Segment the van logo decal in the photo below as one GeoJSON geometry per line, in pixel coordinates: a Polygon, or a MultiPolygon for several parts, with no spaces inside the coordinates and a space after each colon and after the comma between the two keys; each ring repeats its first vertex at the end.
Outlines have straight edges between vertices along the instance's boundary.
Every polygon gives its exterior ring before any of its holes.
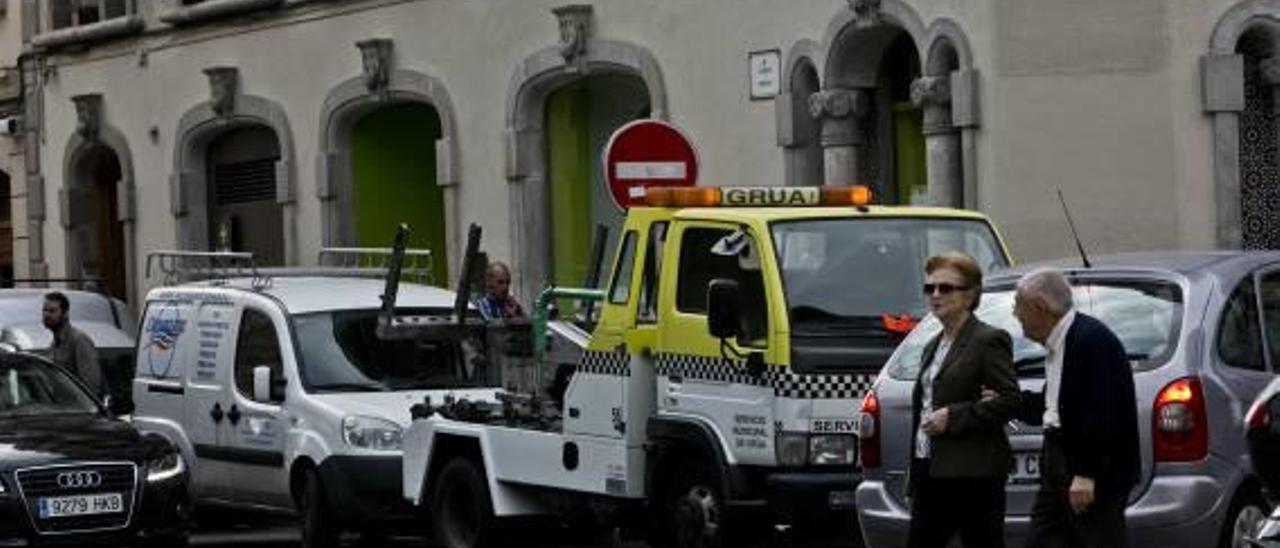
{"type": "Polygon", "coordinates": [[[178,340],[185,329],[186,321],[181,316],[181,312],[178,306],[172,302],[162,306],[148,321],[145,328],[148,338],[148,342],[144,350],[147,356],[149,372],[152,378],[161,379],[168,378],[173,364],[175,349],[178,340]]]}

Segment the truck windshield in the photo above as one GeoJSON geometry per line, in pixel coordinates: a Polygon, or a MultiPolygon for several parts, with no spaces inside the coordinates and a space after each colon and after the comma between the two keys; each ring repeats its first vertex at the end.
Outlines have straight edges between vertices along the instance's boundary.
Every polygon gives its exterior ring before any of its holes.
{"type": "Polygon", "coordinates": [[[302,356],[301,371],[305,388],[311,392],[360,392],[429,389],[475,386],[476,382],[464,368],[458,345],[450,342],[421,340],[391,341],[379,340],[376,335],[378,310],[332,311],[297,315],[293,319],[302,356]]]}
{"type": "Polygon", "coordinates": [[[924,262],[932,255],[955,250],[973,256],[987,273],[1007,265],[1007,260],[990,227],[984,222],[967,219],[873,218],[855,219],[840,218],[777,222],[772,225],[772,234],[782,272],[792,332],[829,331],[833,327],[879,327],[884,315],[921,317],[925,311],[925,302],[921,295],[924,262]]]}

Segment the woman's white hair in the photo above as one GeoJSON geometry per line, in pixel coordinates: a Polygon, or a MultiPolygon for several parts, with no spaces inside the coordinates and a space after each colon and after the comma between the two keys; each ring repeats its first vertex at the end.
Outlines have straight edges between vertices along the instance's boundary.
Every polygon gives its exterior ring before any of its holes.
{"type": "Polygon", "coordinates": [[[1059,316],[1064,315],[1073,308],[1073,298],[1070,284],[1064,275],[1058,270],[1051,268],[1039,268],[1022,276],[1017,283],[1017,291],[1027,298],[1039,300],[1053,314],[1059,316]]]}

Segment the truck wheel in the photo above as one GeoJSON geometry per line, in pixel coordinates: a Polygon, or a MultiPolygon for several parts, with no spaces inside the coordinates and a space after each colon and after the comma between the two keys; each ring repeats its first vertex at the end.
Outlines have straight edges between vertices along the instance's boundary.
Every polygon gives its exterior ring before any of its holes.
{"type": "Polygon", "coordinates": [[[719,480],[706,465],[699,463],[688,463],[681,468],[679,473],[673,476],[672,490],[666,492],[670,498],[666,507],[671,513],[668,522],[672,524],[673,539],[675,548],[718,548],[725,545],[727,526],[725,518],[723,493],[719,480]]]}
{"type": "Polygon", "coordinates": [[[338,545],[341,532],[336,526],[334,518],[326,499],[318,473],[313,470],[307,472],[304,480],[303,491],[298,498],[299,512],[301,516],[301,527],[302,547],[307,548],[332,548],[338,545]]]}
{"type": "Polygon", "coordinates": [[[444,466],[438,478],[431,500],[432,527],[437,545],[447,548],[483,548],[495,545],[499,535],[497,520],[494,515],[487,483],[481,471],[470,458],[456,457],[444,466]]]}

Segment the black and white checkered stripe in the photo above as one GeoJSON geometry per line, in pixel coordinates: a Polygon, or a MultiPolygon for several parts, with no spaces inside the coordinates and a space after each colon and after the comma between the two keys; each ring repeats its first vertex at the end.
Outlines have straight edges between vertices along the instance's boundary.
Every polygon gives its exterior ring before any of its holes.
{"type": "Polygon", "coordinates": [[[871,387],[875,379],[875,374],[834,375],[830,374],[796,374],[786,367],[769,366],[760,377],[749,374],[741,360],[726,360],[720,357],[699,356],[667,353],[659,353],[656,357],[656,370],[659,375],[672,376],[709,381],[761,386],[772,386],[776,396],[800,399],[861,399],[871,387]]]}
{"type": "Polygon", "coordinates": [[[618,376],[626,377],[630,375],[629,361],[630,357],[628,353],[615,351],[588,351],[584,352],[582,360],[577,366],[576,371],[582,373],[618,376]]]}
{"type": "Polygon", "coordinates": [[[801,399],[861,399],[872,388],[876,374],[845,375],[823,374],[795,374],[788,368],[771,368],[774,377],[772,381],[776,396],[801,399]]]}

